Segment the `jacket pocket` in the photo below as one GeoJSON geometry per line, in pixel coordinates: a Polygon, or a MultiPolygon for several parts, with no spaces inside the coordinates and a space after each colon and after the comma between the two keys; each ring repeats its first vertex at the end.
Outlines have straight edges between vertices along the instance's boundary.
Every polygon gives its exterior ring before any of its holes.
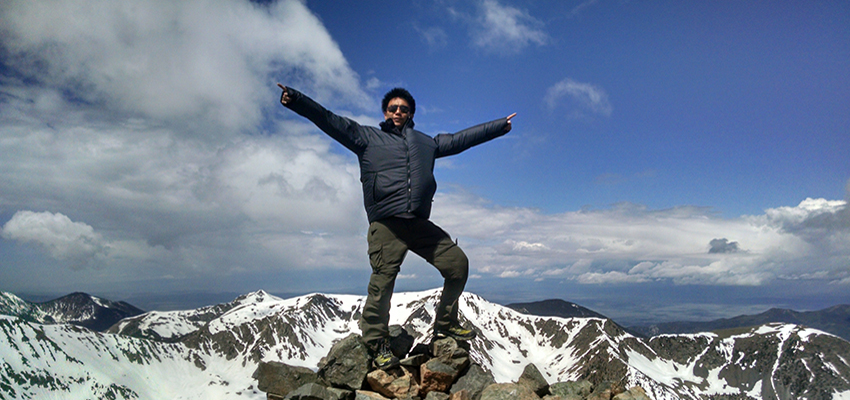
{"type": "Polygon", "coordinates": [[[388,171],[384,172],[376,172],[372,178],[372,192],[375,203],[379,203],[392,195],[405,189],[405,180],[397,177],[393,177],[389,174],[393,171],[388,171]]]}

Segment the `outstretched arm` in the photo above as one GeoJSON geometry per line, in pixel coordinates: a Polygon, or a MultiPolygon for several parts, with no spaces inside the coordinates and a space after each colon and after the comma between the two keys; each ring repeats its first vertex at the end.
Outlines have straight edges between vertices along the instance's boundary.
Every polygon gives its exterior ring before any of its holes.
{"type": "Polygon", "coordinates": [[[336,115],[305,95],[294,89],[289,88],[279,83],[277,85],[282,91],[280,99],[281,104],[313,122],[317,127],[347,148],[357,154],[361,153],[365,147],[365,139],[361,132],[360,125],[354,121],[350,119],[336,115]]]}
{"type": "Polygon", "coordinates": [[[457,154],[469,148],[501,136],[509,132],[512,128],[511,119],[516,116],[516,112],[507,117],[499,119],[468,128],[453,134],[440,134],[434,137],[437,147],[436,157],[443,157],[457,154]]]}

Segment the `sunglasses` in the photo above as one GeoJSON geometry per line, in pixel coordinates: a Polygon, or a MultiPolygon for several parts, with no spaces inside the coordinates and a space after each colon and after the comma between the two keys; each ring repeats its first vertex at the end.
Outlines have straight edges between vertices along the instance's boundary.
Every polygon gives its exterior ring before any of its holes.
{"type": "Polygon", "coordinates": [[[387,112],[391,113],[395,113],[398,109],[401,113],[405,114],[407,114],[410,112],[410,108],[408,106],[400,105],[392,105],[387,108],[387,112]]]}

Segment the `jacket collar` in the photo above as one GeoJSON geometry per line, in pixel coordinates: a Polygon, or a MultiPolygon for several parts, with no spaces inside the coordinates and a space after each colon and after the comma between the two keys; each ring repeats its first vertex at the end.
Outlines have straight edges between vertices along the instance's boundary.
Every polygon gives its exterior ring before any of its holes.
{"type": "Polygon", "coordinates": [[[379,124],[382,131],[389,133],[401,134],[401,131],[406,128],[410,128],[412,129],[414,125],[414,121],[410,117],[405,124],[401,129],[396,129],[395,125],[391,119],[387,119],[379,124]]]}

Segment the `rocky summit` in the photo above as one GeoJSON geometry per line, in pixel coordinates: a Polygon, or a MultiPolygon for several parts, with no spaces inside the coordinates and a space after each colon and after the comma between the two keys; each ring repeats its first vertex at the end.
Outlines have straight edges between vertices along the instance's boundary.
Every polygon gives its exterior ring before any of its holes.
{"type": "Polygon", "coordinates": [[[370,367],[370,358],[360,335],[352,334],[336,343],[314,372],[310,369],[277,362],[261,362],[253,376],[257,380],[259,389],[267,394],[267,400],[371,400],[391,399],[418,400],[650,400],[643,388],[636,386],[626,389],[621,381],[604,381],[595,385],[587,380],[583,380],[550,384],[534,364],[527,364],[517,381],[497,384],[492,374],[470,360],[470,344],[449,338],[443,338],[413,347],[414,337],[399,326],[393,326],[391,341],[394,354],[402,360],[400,365],[387,370],[370,367]]]}

